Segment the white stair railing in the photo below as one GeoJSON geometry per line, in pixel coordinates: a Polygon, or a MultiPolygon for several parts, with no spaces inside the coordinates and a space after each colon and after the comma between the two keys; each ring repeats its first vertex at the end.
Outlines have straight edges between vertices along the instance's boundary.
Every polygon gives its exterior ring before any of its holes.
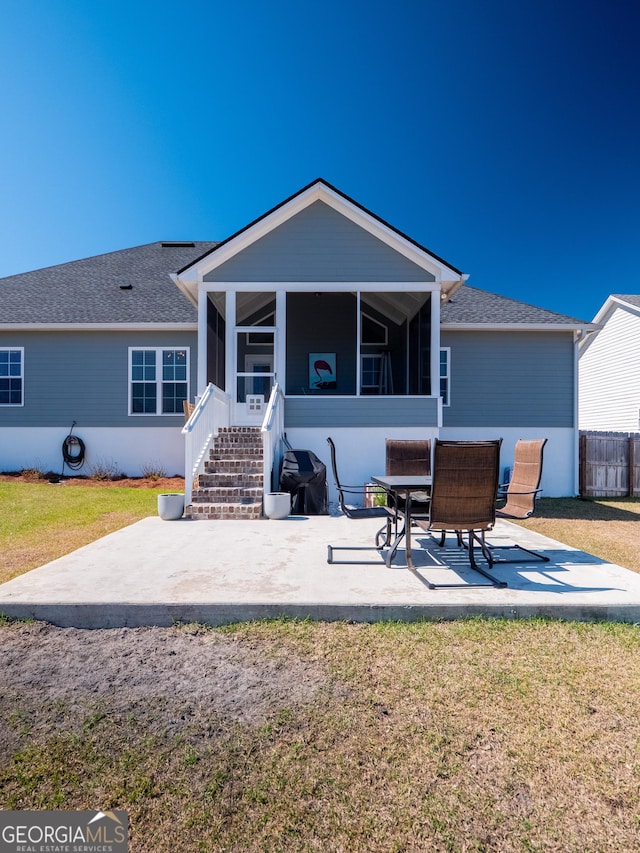
{"type": "Polygon", "coordinates": [[[284,395],[278,383],[273,386],[261,428],[263,443],[263,484],[264,492],[277,491],[278,487],[277,481],[282,453],[282,441],[284,434],[284,395]]]}
{"type": "Polygon", "coordinates": [[[199,474],[204,472],[204,463],[213,441],[221,428],[230,426],[231,414],[231,397],[215,385],[210,383],[198,401],[190,417],[182,429],[182,433],[185,437],[185,508],[191,503],[192,493],[194,480],[199,474]]]}

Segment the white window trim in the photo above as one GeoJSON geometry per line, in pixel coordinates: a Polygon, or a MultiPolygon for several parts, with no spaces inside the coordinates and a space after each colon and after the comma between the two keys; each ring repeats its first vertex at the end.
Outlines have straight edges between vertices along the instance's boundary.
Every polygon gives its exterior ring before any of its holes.
{"type": "Polygon", "coordinates": [[[276,312],[274,310],[263,316],[252,325],[251,331],[246,333],[246,341],[247,345],[259,345],[263,342],[253,340],[252,337],[255,336],[263,335],[264,331],[275,330],[275,318],[276,312]],[[266,326],[260,326],[259,324],[265,320],[269,319],[272,318],[274,322],[266,326]]]}
{"type": "Polygon", "coordinates": [[[446,401],[443,397],[443,406],[448,408],[451,404],[451,347],[440,347],[440,354],[446,353],[446,362],[447,370],[445,376],[442,376],[440,372],[440,366],[441,362],[439,362],[438,383],[438,390],[440,393],[440,380],[444,378],[447,380],[447,396],[446,401]]]}
{"type": "Polygon", "coordinates": [[[177,417],[182,413],[162,413],[162,388],[163,384],[162,373],[162,353],[166,351],[174,351],[178,350],[186,352],[186,370],[187,400],[191,400],[190,383],[190,346],[164,345],[162,346],[129,346],[128,351],[128,415],[132,417],[177,417]],[[132,412],[132,387],[134,383],[132,377],[132,354],[139,351],[153,351],[156,355],[156,412],[132,412]]]}
{"type": "Polygon", "coordinates": [[[360,358],[360,363],[361,367],[360,374],[360,393],[361,395],[364,388],[379,388],[379,382],[375,385],[364,385],[363,383],[362,376],[364,372],[363,364],[365,359],[370,359],[378,361],[377,373],[379,378],[382,367],[382,355],[378,353],[361,353],[360,358]]]}
{"type": "Polygon", "coordinates": [[[0,407],[4,408],[13,407],[11,408],[24,407],[25,403],[25,376],[24,347],[8,346],[0,346],[0,352],[20,352],[21,356],[21,371],[19,377],[13,377],[9,376],[5,378],[20,378],[22,384],[21,393],[21,403],[0,403],[0,407]]]}
{"type": "Polygon", "coordinates": [[[381,327],[384,331],[384,340],[381,342],[372,342],[363,340],[364,334],[364,330],[362,324],[361,325],[360,339],[361,346],[388,346],[388,326],[384,323],[376,319],[366,312],[362,310],[362,317],[366,317],[371,322],[381,327]]]}

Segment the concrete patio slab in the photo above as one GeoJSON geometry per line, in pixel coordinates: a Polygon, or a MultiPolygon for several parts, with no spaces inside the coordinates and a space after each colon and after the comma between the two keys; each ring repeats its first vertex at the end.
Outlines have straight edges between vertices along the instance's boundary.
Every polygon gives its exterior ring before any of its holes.
{"type": "Polygon", "coordinates": [[[407,569],[402,548],[389,569],[375,551],[337,552],[334,559],[363,560],[359,564],[327,563],[327,547],[371,544],[378,525],[374,520],[353,521],[341,516],[290,517],[281,521],[164,521],[156,517],[147,518],[0,586],[0,613],[16,618],[33,618],[57,625],[90,628],[155,625],[164,626],[183,620],[219,625],[239,621],[282,616],[323,620],[377,621],[382,620],[439,620],[473,616],[516,618],[540,616],[571,620],[640,622],[640,575],[501,520],[488,540],[495,545],[518,542],[551,558],[549,563],[527,562],[494,565],[493,576],[508,583],[507,589],[466,586],[485,579],[471,570],[464,551],[457,547],[453,536],[443,550],[428,536],[417,530],[413,535],[415,572],[407,569]],[[429,589],[426,582],[464,584],[455,588],[429,589]]]}

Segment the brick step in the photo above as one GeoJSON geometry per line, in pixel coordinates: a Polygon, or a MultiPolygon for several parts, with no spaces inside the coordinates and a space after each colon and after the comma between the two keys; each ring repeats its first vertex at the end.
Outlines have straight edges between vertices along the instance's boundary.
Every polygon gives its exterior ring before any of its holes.
{"type": "Polygon", "coordinates": [[[214,443],[220,443],[226,445],[239,445],[262,446],[263,443],[260,435],[249,434],[245,433],[227,433],[219,432],[214,439],[214,443]]]}
{"type": "Polygon", "coordinates": [[[204,461],[215,462],[234,462],[238,464],[243,463],[262,464],[263,460],[263,456],[262,451],[244,454],[237,451],[229,452],[216,448],[209,451],[208,459],[204,461]]]}
{"type": "Polygon", "coordinates": [[[225,473],[238,475],[245,474],[260,474],[263,470],[263,463],[262,459],[256,460],[252,459],[222,458],[215,458],[204,461],[205,474],[210,474],[225,473]]]}
{"type": "Polygon", "coordinates": [[[198,488],[215,488],[224,487],[226,488],[236,486],[245,488],[250,487],[258,488],[262,489],[263,483],[263,474],[260,465],[260,469],[253,472],[241,471],[222,471],[218,469],[210,472],[198,475],[198,488]]]}
{"type": "Polygon", "coordinates": [[[206,503],[190,505],[187,511],[187,516],[194,520],[208,520],[245,519],[256,520],[262,518],[262,501],[246,504],[233,503],[227,504],[208,504],[206,503]]]}
{"type": "Polygon", "coordinates": [[[192,491],[192,502],[197,503],[250,503],[256,501],[261,500],[263,492],[262,487],[255,488],[234,486],[226,488],[221,487],[212,489],[208,488],[197,488],[192,491]]]}

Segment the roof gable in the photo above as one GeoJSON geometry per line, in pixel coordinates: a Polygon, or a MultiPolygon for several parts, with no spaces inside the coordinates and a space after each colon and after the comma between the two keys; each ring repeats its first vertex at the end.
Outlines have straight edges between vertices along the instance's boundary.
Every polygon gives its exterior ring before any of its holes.
{"type": "Polygon", "coordinates": [[[580,355],[582,356],[592,344],[602,329],[607,323],[616,311],[621,310],[633,316],[640,318],[640,295],[629,295],[611,294],[607,298],[602,306],[594,317],[592,330],[594,333],[587,336],[584,340],[580,341],[580,355]]]}
{"type": "Polygon", "coordinates": [[[605,302],[594,318],[594,323],[602,323],[609,314],[618,306],[635,313],[640,309],[640,295],[630,295],[612,294],[607,297],[605,302]]]}
{"type": "Polygon", "coordinates": [[[398,252],[321,200],[317,200],[254,241],[203,276],[205,281],[240,282],[244,281],[271,282],[346,282],[369,281],[435,282],[435,275],[398,252]]]}
{"type": "Polygon", "coordinates": [[[193,263],[179,270],[175,280],[194,298],[198,282],[206,277],[212,277],[213,272],[243,251],[316,203],[321,202],[430,275],[433,281],[440,282],[444,290],[452,290],[460,284],[464,277],[460,271],[423,247],[324,181],[319,179],[306,187],[202,256],[193,263]]]}

